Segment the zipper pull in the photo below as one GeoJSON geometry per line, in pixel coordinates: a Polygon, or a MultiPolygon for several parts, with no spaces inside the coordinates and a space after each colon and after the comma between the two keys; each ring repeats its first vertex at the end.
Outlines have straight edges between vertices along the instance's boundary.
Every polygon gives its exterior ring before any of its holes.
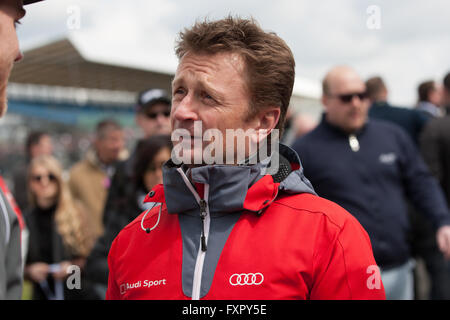
{"type": "Polygon", "coordinates": [[[207,214],[206,209],[207,204],[205,200],[201,198],[200,203],[200,208],[201,212],[200,215],[202,224],[201,243],[201,250],[204,252],[208,251],[207,250],[206,240],[204,226],[204,221],[206,217],[207,214]]]}

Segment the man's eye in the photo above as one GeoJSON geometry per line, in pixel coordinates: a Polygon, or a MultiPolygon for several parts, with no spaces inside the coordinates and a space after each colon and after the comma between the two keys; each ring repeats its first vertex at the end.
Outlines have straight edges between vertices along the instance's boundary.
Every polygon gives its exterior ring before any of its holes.
{"type": "Polygon", "coordinates": [[[173,95],[182,94],[184,94],[184,90],[181,88],[176,89],[173,93],[173,95]]]}
{"type": "Polygon", "coordinates": [[[203,95],[202,95],[204,99],[210,100],[214,101],[214,98],[208,94],[207,93],[203,93],[203,95]]]}

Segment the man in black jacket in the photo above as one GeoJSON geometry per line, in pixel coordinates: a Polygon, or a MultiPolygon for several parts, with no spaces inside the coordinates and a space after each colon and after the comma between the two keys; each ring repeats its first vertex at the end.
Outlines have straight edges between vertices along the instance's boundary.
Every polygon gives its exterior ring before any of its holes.
{"type": "Polygon", "coordinates": [[[447,108],[447,114],[445,117],[432,119],[425,128],[421,136],[421,142],[420,144],[422,153],[425,160],[429,166],[431,171],[441,184],[446,195],[447,201],[450,204],[450,111],[450,73],[448,73],[444,79],[444,99],[442,104],[447,108]]]}
{"type": "MultiPolygon", "coordinates": [[[[450,73],[448,73],[444,79],[443,98],[441,105],[446,109],[446,117],[437,117],[429,121],[422,132],[420,139],[420,147],[422,154],[432,173],[439,181],[447,199],[447,204],[450,204],[450,115],[449,111],[450,107],[450,73]]],[[[450,299],[450,269],[447,262],[437,255],[433,239],[425,239],[423,246],[425,250],[420,250],[427,264],[427,268],[432,270],[437,275],[432,278],[431,297],[437,299],[450,299]]],[[[423,224],[422,230],[427,231],[427,224],[423,224]]]]}
{"type": "Polygon", "coordinates": [[[402,129],[388,123],[374,120],[367,121],[369,103],[364,82],[350,67],[340,66],[332,69],[324,78],[322,100],[325,110],[322,120],[318,127],[295,143],[293,147],[300,155],[306,175],[319,195],[339,204],[354,215],[363,226],[370,236],[376,261],[382,270],[382,277],[387,297],[391,299],[413,299],[413,282],[409,244],[407,239],[409,226],[406,203],[403,197],[405,193],[412,201],[432,222],[437,234],[440,250],[450,259],[450,215],[442,192],[437,182],[431,175],[409,136],[402,129]]]}
{"type": "MultiPolygon", "coordinates": [[[[424,261],[430,284],[430,291],[426,290],[427,286],[421,275],[421,269],[416,267],[414,271],[415,281],[415,298],[450,299],[450,288],[447,284],[450,275],[445,267],[445,261],[437,246],[435,235],[430,223],[409,201],[408,204],[411,229],[409,238],[413,257],[421,259],[424,261]]],[[[424,112],[416,109],[395,107],[388,103],[388,91],[381,77],[372,77],[366,81],[366,88],[368,97],[371,103],[369,111],[369,118],[384,120],[395,124],[406,130],[417,146],[419,145],[419,138],[422,131],[428,121],[431,117],[424,112]]]]}
{"type": "Polygon", "coordinates": [[[388,101],[388,91],[386,85],[381,77],[376,76],[368,79],[365,83],[366,84],[367,94],[371,104],[369,111],[369,117],[372,118],[389,121],[398,125],[404,129],[411,137],[417,145],[419,142],[419,137],[422,130],[429,118],[422,112],[416,109],[393,106],[388,101]]]}

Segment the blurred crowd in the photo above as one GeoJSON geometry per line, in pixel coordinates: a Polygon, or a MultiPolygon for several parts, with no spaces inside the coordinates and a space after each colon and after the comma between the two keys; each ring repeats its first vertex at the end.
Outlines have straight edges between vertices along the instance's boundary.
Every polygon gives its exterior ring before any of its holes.
{"type": "MultiPolygon", "coordinates": [[[[26,164],[14,172],[12,190],[24,219],[22,235],[22,254],[25,262],[24,275],[30,289],[24,291],[24,299],[104,299],[108,280],[107,256],[112,242],[121,229],[153,204],[143,201],[148,192],[156,185],[162,183],[162,164],[171,157],[170,122],[170,97],[165,91],[158,89],[148,89],[140,94],[136,106],[136,124],[143,134],[143,138],[135,142],[134,150],[126,150],[123,128],[115,119],[104,119],[97,124],[94,139],[89,149],[80,161],[69,168],[63,168],[61,162],[55,157],[51,131],[33,131],[29,133],[24,146],[26,153],[26,164]],[[81,290],[70,290],[63,284],[68,275],[68,267],[77,265],[81,271],[81,290]]],[[[404,130],[415,146],[421,153],[430,170],[438,180],[447,200],[450,200],[450,73],[441,83],[427,81],[420,84],[417,91],[418,103],[413,107],[400,107],[390,105],[388,97],[388,89],[381,77],[372,77],[365,82],[365,95],[339,98],[351,103],[353,99],[366,100],[371,104],[368,114],[369,119],[379,119],[393,123],[404,130]]],[[[405,192],[411,227],[407,234],[413,263],[409,264],[414,272],[414,299],[450,299],[450,265],[439,251],[432,225],[405,192]],[[416,261],[423,261],[424,269],[417,268],[416,261]]],[[[316,128],[320,121],[308,114],[296,113],[291,110],[288,114],[282,143],[294,146],[301,158],[307,155],[307,150],[301,150],[301,140],[316,128]]],[[[314,173],[308,176],[308,163],[305,168],[306,174],[316,189],[314,173]]],[[[319,194],[327,198],[326,191],[319,188],[319,194]]],[[[335,197],[337,204],[345,201],[335,197]]],[[[390,223],[395,224],[395,218],[390,223]]]]}
{"type": "Polygon", "coordinates": [[[22,234],[22,254],[25,262],[24,275],[31,289],[24,291],[24,299],[104,299],[108,273],[107,256],[111,243],[120,230],[152,204],[142,202],[153,186],[162,183],[161,165],[170,158],[171,147],[169,118],[170,110],[170,99],[167,93],[158,89],[150,89],[140,93],[136,108],[136,124],[141,129],[143,138],[135,142],[134,151],[126,151],[124,131],[119,122],[113,119],[104,119],[97,124],[91,146],[80,161],[65,169],[54,154],[51,131],[33,131],[29,133],[25,143],[26,155],[26,165],[14,171],[11,188],[24,219],[22,234]],[[67,269],[74,264],[81,269],[81,290],[69,290],[64,282],[68,275],[67,269]]]}

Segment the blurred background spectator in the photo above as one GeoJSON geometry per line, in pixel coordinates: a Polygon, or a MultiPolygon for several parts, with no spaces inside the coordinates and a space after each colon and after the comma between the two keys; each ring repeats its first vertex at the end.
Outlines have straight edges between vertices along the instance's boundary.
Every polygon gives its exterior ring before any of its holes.
{"type": "MultiPolygon", "coordinates": [[[[450,275],[445,266],[445,260],[437,247],[435,234],[430,222],[420,213],[408,199],[406,199],[408,203],[408,212],[411,228],[409,232],[409,238],[412,254],[416,262],[414,270],[414,276],[415,280],[414,293],[416,299],[448,299],[446,277],[447,279],[450,275]]],[[[369,117],[376,119],[385,120],[397,125],[406,131],[418,147],[421,133],[427,122],[431,117],[426,111],[416,109],[400,107],[394,107],[388,103],[388,91],[386,85],[381,77],[372,77],[366,81],[366,88],[368,96],[372,104],[369,110],[369,117]]]]}
{"type": "Polygon", "coordinates": [[[369,111],[369,117],[372,118],[388,121],[397,125],[404,129],[410,136],[417,145],[420,134],[428,118],[425,114],[417,110],[409,108],[393,106],[388,101],[388,90],[382,78],[378,76],[367,79],[366,83],[366,87],[368,98],[371,104],[369,111]]]}
{"type": "Polygon", "coordinates": [[[321,122],[317,128],[295,142],[294,149],[300,154],[305,174],[319,195],[339,204],[355,216],[369,234],[377,263],[381,269],[381,275],[387,299],[414,299],[413,259],[410,252],[408,211],[404,196],[408,197],[433,225],[433,230],[439,240],[448,243],[445,247],[440,245],[441,255],[450,256],[450,213],[441,190],[436,181],[430,174],[417,149],[405,131],[396,125],[381,121],[367,121],[369,102],[365,84],[354,70],[346,66],[337,66],[327,73],[323,81],[323,97],[324,113],[321,122]]]}
{"type": "Polygon", "coordinates": [[[161,89],[149,89],[140,93],[138,99],[136,107],[136,123],[141,130],[144,138],[159,134],[160,135],[168,135],[171,133],[170,120],[169,121],[171,101],[167,92],[161,89]]]}
{"type": "Polygon", "coordinates": [[[103,210],[108,192],[111,184],[111,180],[115,172],[117,163],[121,160],[128,158],[128,153],[124,147],[124,139],[122,127],[115,120],[104,120],[99,122],[96,128],[96,134],[92,146],[85,155],[84,159],[74,165],[70,171],[70,178],[69,183],[70,189],[75,199],[79,200],[87,210],[89,222],[93,228],[96,236],[101,236],[103,232],[103,210]]]}
{"type": "Polygon", "coordinates": [[[450,72],[445,75],[443,82],[443,93],[442,97],[443,99],[442,104],[444,107],[446,111],[446,114],[450,114],[450,72]]]}
{"type": "Polygon", "coordinates": [[[13,178],[13,182],[14,188],[13,193],[16,200],[21,210],[26,210],[28,206],[27,191],[27,187],[28,183],[27,178],[27,168],[31,160],[38,156],[47,155],[53,155],[53,144],[52,139],[49,133],[43,131],[37,130],[39,131],[31,131],[28,136],[25,143],[25,161],[24,165],[16,168],[13,178]]]}
{"type": "MultiPolygon", "coordinates": [[[[447,115],[443,117],[439,117],[431,119],[423,131],[420,145],[422,154],[432,173],[439,181],[442,188],[446,196],[447,203],[450,204],[450,115],[447,111],[447,115]]],[[[422,239],[419,244],[423,249],[422,254],[425,258],[427,268],[437,276],[431,278],[431,288],[430,299],[450,299],[450,264],[438,254],[438,245],[431,234],[428,238],[422,239]]],[[[448,73],[444,79],[443,97],[442,106],[450,106],[450,73],[448,73]]]]}
{"type": "Polygon", "coordinates": [[[124,189],[125,193],[119,194],[114,200],[114,204],[110,206],[110,210],[106,222],[104,235],[97,241],[93,250],[87,261],[86,268],[87,277],[95,291],[98,299],[104,299],[106,291],[108,279],[108,271],[107,258],[110,246],[113,240],[124,226],[129,223],[145,210],[151,208],[152,204],[148,203],[144,204],[143,201],[148,192],[156,185],[162,183],[162,165],[169,159],[172,145],[170,136],[162,135],[157,135],[140,141],[136,147],[134,164],[131,179],[126,183],[130,186],[124,189]]]}
{"type": "Polygon", "coordinates": [[[442,91],[440,86],[433,80],[423,82],[418,85],[418,103],[416,108],[426,114],[430,117],[440,117],[443,115],[443,111],[440,105],[442,101],[442,91]]]}
{"type": "Polygon", "coordinates": [[[85,260],[93,245],[94,235],[86,215],[86,211],[81,204],[74,201],[67,186],[62,177],[62,169],[58,161],[50,156],[40,156],[31,160],[28,177],[28,186],[30,202],[30,209],[24,214],[30,234],[30,239],[24,277],[33,283],[33,289],[32,298],[40,300],[57,299],[78,299],[89,298],[82,286],[81,290],[69,290],[64,281],[68,275],[67,268],[71,265],[76,265],[83,269],[85,260]]]}

